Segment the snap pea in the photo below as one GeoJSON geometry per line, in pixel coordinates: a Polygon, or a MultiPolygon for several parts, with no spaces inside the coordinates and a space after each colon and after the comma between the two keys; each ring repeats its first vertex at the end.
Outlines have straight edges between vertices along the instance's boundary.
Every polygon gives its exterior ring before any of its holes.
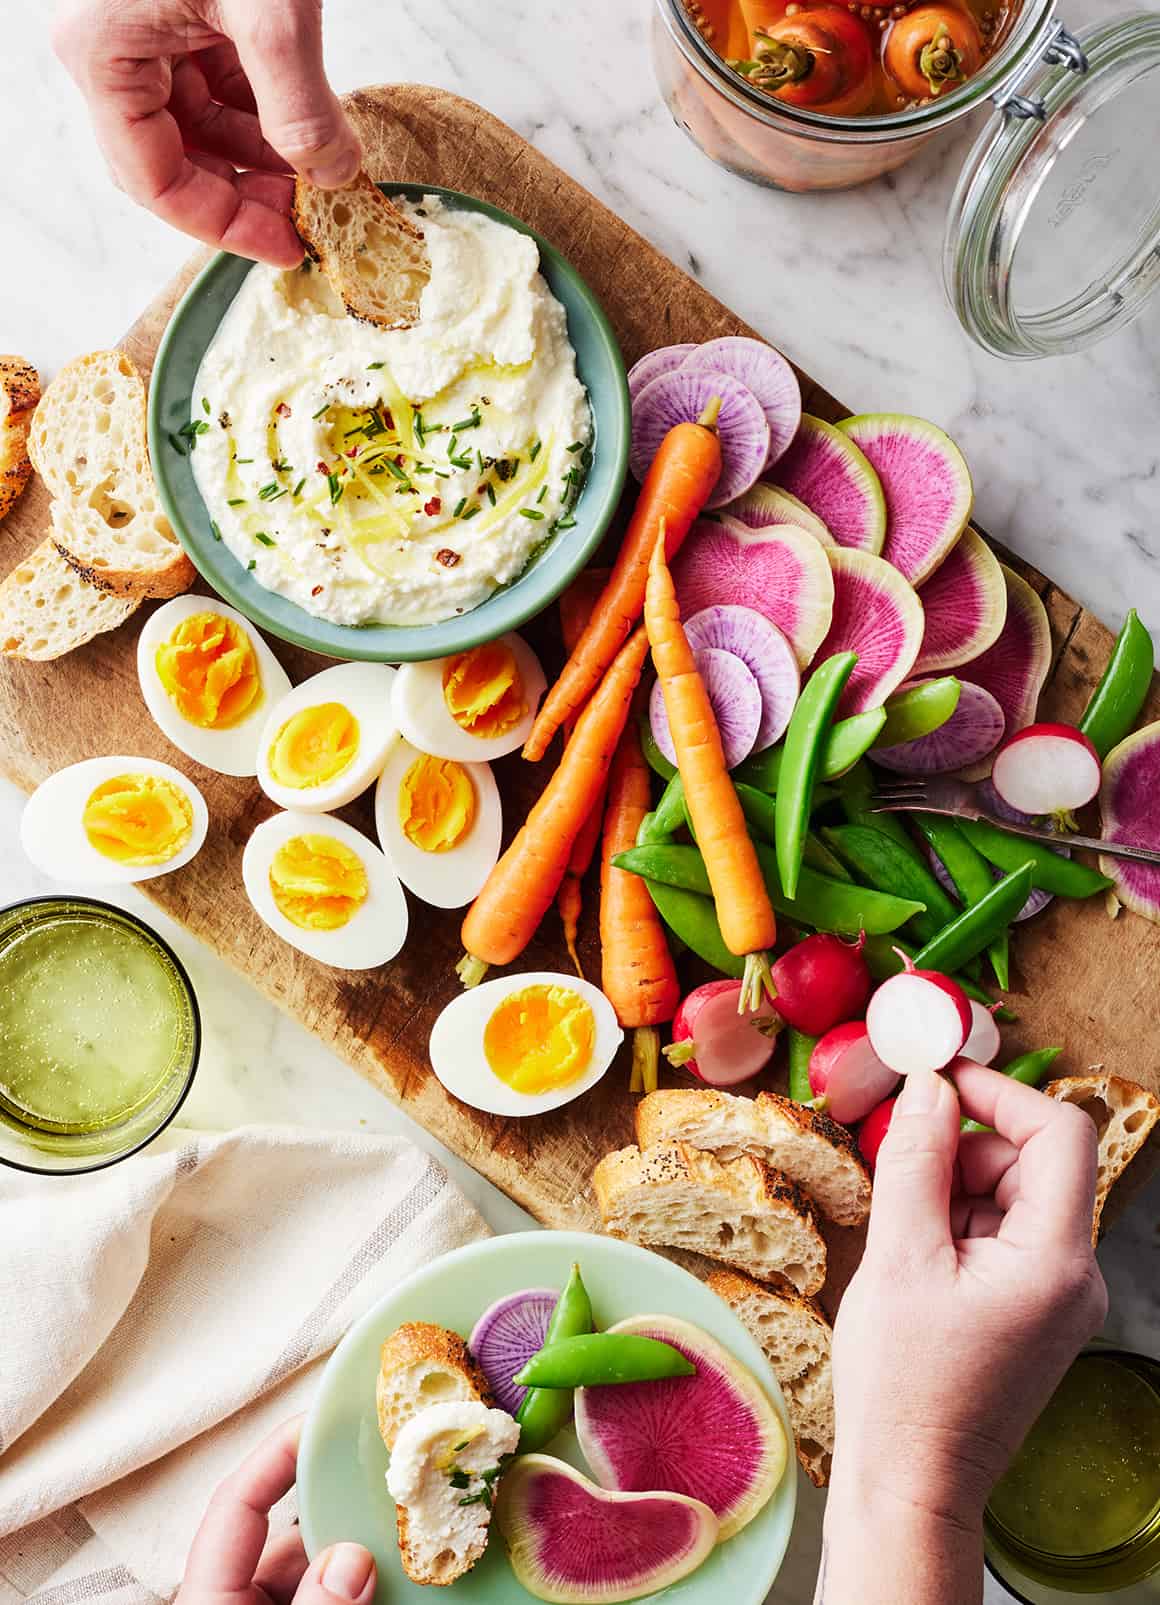
{"type": "Polygon", "coordinates": [[[872,772],[865,762],[860,761],[838,782],[838,789],[847,822],[852,825],[863,825],[879,831],[894,840],[899,847],[909,852],[916,860],[921,861],[917,849],[898,816],[893,813],[873,813],[873,801],[876,785],[872,772]]]}
{"type": "Polygon", "coordinates": [[[665,1342],[640,1335],[621,1333],[590,1333],[546,1343],[512,1379],[518,1385],[556,1390],[632,1383],[695,1375],[696,1368],[679,1349],[665,1342]]]}
{"type": "MultiPolygon", "coordinates": [[[[1039,1086],[1047,1072],[1063,1051],[1059,1046],[1025,1052],[1002,1068],[1001,1073],[1011,1079],[1033,1087],[1039,1086]]],[[[972,1120],[964,1119],[961,1123],[962,1133],[987,1131],[993,1128],[972,1120]]]]}
{"type": "Polygon", "coordinates": [[[660,750],[653,734],[650,722],[646,713],[638,720],[642,752],[648,765],[658,777],[667,783],[677,772],[676,766],[671,763],[660,750]]]}
{"type": "Polygon", "coordinates": [[[856,654],[848,652],[831,657],[816,669],[799,697],[786,732],[776,800],[775,839],[779,875],[786,895],[792,899],[797,893],[802,867],[804,841],[811,811],[814,786],[819,776],[822,751],[839,698],[857,662],[856,654]]]}
{"type": "Polygon", "coordinates": [[[910,926],[919,942],[927,942],[956,917],[958,910],[926,864],[900,847],[892,838],[869,826],[845,825],[824,829],[821,833],[824,842],[838,853],[864,883],[880,891],[890,891],[925,905],[925,911],[911,919],[910,926]]]}
{"type": "Polygon", "coordinates": [[[1068,897],[1084,898],[1109,888],[1113,882],[1080,861],[1063,857],[1044,844],[1015,836],[986,821],[963,819],[958,824],[966,838],[987,860],[1008,873],[1024,864],[1031,865],[1031,887],[1068,897]]]}
{"type": "Polygon", "coordinates": [[[814,1048],[820,1039],[799,1031],[791,1027],[788,1031],[789,1084],[788,1089],[790,1098],[800,1103],[810,1103],[814,1097],[809,1078],[809,1063],[814,1048]]]}
{"type": "Polygon", "coordinates": [[[834,854],[818,836],[811,832],[807,836],[804,844],[803,865],[831,878],[848,883],[853,883],[854,877],[843,862],[834,854]]]}
{"type": "Polygon", "coordinates": [[[914,960],[918,967],[938,970],[949,975],[956,972],[987,948],[998,932],[1006,928],[1025,903],[1032,887],[1032,865],[1025,863],[996,882],[991,891],[977,903],[963,911],[920,949],[914,960]]]}
{"type": "Polygon", "coordinates": [[[1130,732],[1144,704],[1151,686],[1154,663],[1153,645],[1149,632],[1140,621],[1135,609],[1130,609],[1118,637],[1109,662],[1079,724],[1079,729],[1092,741],[1101,759],[1130,732]]]}
{"type": "MultiPolygon", "coordinates": [[[[572,1394],[566,1391],[531,1388],[520,1404],[515,1418],[521,1429],[519,1447],[521,1453],[538,1452],[553,1440],[567,1423],[572,1411],[572,1394]]],[[[547,1344],[593,1332],[594,1322],[591,1301],[582,1279],[579,1264],[573,1264],[569,1278],[550,1318],[545,1336],[547,1344]]]]}
{"type": "MultiPolygon", "coordinates": [[[[685,888],[646,878],[645,883],[655,907],[674,938],[712,968],[726,976],[740,980],[744,973],[744,959],[733,955],[725,944],[720,928],[713,898],[685,888]]],[[[697,851],[677,848],[676,851],[697,851]]]]}
{"type": "MultiPolygon", "coordinates": [[[[954,820],[944,816],[925,814],[912,815],[912,822],[942,863],[958,891],[963,903],[969,906],[976,903],[989,892],[994,884],[993,874],[986,860],[962,834],[954,820]]],[[[998,985],[1004,990],[1009,990],[1009,932],[1004,931],[989,946],[987,951],[998,985]]]]}
{"type": "Polygon", "coordinates": [[[682,780],[679,773],[674,773],[667,783],[655,810],[657,832],[663,835],[671,835],[685,823],[685,794],[682,780]]]}
{"type": "Polygon", "coordinates": [[[654,810],[644,816],[639,826],[635,845],[642,846],[658,842],[666,842],[671,840],[671,834],[659,829],[656,822],[657,818],[656,811],[654,810]]]}
{"type": "Polygon", "coordinates": [[[888,698],[885,704],[886,720],[882,730],[874,745],[879,748],[915,741],[937,730],[951,718],[957,708],[962,684],[952,675],[919,683],[888,698]]]}
{"type": "MultiPolygon", "coordinates": [[[[735,783],[735,789],[747,822],[753,832],[772,845],[775,841],[776,819],[776,804],[774,798],[758,789],[743,783],[735,783]]],[[[820,844],[814,840],[814,854],[812,862],[809,857],[809,837],[807,837],[806,861],[812,863],[812,867],[834,874],[838,879],[850,879],[849,875],[841,865],[835,869],[832,859],[827,867],[818,861],[820,844]]],[[[836,795],[829,787],[820,785],[815,787],[813,800],[815,807],[836,795]]]]}
{"type": "MultiPolygon", "coordinates": [[[[832,724],[823,745],[818,773],[818,780],[828,782],[837,779],[853,766],[876,742],[886,721],[886,710],[880,707],[832,724]]],[[[734,772],[734,779],[772,795],[778,790],[784,747],[780,743],[745,760],[734,772]]]]}
{"type": "MultiPolygon", "coordinates": [[[[913,946],[890,934],[887,935],[867,935],[863,953],[874,980],[881,981],[901,972],[904,964],[900,954],[904,953],[913,960],[919,951],[913,946]]],[[[991,1009],[995,1002],[983,987],[966,975],[959,973],[954,976],[966,995],[991,1009]]],[[[1019,1017],[1005,1004],[995,1011],[996,1020],[1007,1023],[1019,1017]]]]}

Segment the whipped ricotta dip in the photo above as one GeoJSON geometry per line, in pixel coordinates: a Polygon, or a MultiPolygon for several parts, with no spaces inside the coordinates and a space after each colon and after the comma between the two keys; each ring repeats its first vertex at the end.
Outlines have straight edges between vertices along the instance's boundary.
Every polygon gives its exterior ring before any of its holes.
{"type": "Polygon", "coordinates": [[[196,481],[220,539],[262,586],[337,624],[425,625],[467,612],[518,576],[546,539],[570,525],[591,456],[592,417],[561,307],[541,275],[536,242],[497,220],[429,198],[399,204],[424,232],[431,268],[416,327],[388,332],[349,316],[321,272],[309,265],[287,272],[259,265],[250,271],[202,360],[186,431],[196,481]]]}

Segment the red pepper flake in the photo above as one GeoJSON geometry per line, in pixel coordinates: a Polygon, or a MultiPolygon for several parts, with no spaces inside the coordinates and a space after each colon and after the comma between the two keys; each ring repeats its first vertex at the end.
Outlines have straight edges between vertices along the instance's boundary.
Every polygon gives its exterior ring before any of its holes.
{"type": "Polygon", "coordinates": [[[319,460],[316,464],[316,472],[326,477],[330,471],[328,464],[324,460],[319,460]]]}
{"type": "Polygon", "coordinates": [[[324,587],[321,585],[316,585],[311,592],[312,597],[316,597],[322,594],[324,587]]]}
{"type": "Polygon", "coordinates": [[[399,453],[394,458],[395,466],[403,467],[406,461],[404,453],[399,453]]]}
{"type": "Polygon", "coordinates": [[[461,555],[453,550],[444,548],[436,553],[436,561],[445,567],[452,568],[458,565],[461,560],[461,555]]]}
{"type": "Polygon", "coordinates": [[[427,501],[424,506],[424,511],[427,516],[433,517],[439,514],[442,509],[442,503],[441,498],[436,496],[427,501]]]}
{"type": "Polygon", "coordinates": [[[348,458],[353,459],[357,458],[361,450],[361,447],[357,446],[349,450],[346,454],[348,458]]]}
{"type": "Polygon", "coordinates": [[[284,402],[279,402],[275,409],[276,414],[282,418],[289,418],[292,414],[292,410],[290,406],[284,402]]]}

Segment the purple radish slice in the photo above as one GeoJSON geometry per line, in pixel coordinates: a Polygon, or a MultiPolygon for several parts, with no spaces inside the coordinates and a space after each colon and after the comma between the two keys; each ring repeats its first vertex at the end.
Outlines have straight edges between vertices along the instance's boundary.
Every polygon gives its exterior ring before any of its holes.
{"type": "MultiPolygon", "coordinates": [[[[1155,848],[1158,844],[1156,797],[1160,789],[1160,722],[1153,722],[1131,734],[1109,752],[1104,762],[1100,799],[1102,839],[1114,843],[1155,848]]],[[[1125,906],[1148,919],[1160,924],[1160,866],[1100,855],[1100,870],[1114,882],[1116,895],[1125,906]]]]}
{"type": "Polygon", "coordinates": [[[861,449],[880,479],[887,509],[886,536],[881,555],[916,586],[935,572],[957,543],[970,517],[974,491],[968,467],[956,444],[940,428],[920,418],[900,414],[880,413],[851,417],[836,426],[861,449]]]}
{"type": "Polygon", "coordinates": [[[915,667],[920,674],[946,672],[973,660],[993,645],[1002,630],[1007,610],[1007,593],[1000,562],[979,535],[969,526],[935,573],[919,588],[925,619],[923,643],[915,667]]]}
{"type": "MultiPolygon", "coordinates": [[[[1051,665],[1051,630],[1043,602],[1029,584],[1005,565],[1000,565],[1007,593],[1006,617],[1001,632],[988,650],[964,666],[964,676],[993,694],[1004,711],[1007,740],[1035,721],[1039,698],[1051,665]]],[[[964,769],[965,779],[978,780],[990,774],[991,759],[985,759],[964,769]]]]}
{"type": "Polygon", "coordinates": [[[806,414],[796,437],[771,476],[774,483],[799,498],[823,521],[838,545],[878,553],[882,550],[886,529],[886,504],[877,474],[859,448],[835,426],[806,414]]]}
{"type": "Polygon", "coordinates": [[[697,1569],[710,1554],[719,1538],[719,1523],[707,1505],[673,1492],[620,1493],[599,1488],[571,1466],[545,1454],[530,1454],[515,1460],[500,1482],[495,1519],[507,1547],[512,1569],[519,1583],[535,1598],[570,1605],[606,1605],[658,1595],[697,1569]]]}
{"type": "Polygon", "coordinates": [[[1003,738],[1006,723],[1001,707],[991,693],[967,681],[961,681],[959,701],[950,719],[935,731],[909,742],[874,750],[872,755],[874,763],[897,773],[918,775],[947,773],[976,762],[995,750],[1003,738]]]}
{"type": "Polygon", "coordinates": [[[893,1092],[898,1082],[898,1074],[880,1058],[870,1041],[865,1021],[857,1020],[835,1026],[823,1035],[813,1049],[809,1064],[809,1081],[816,1098],[823,1100],[825,1111],[841,1124],[852,1125],[864,1118],[893,1092]]]}
{"type": "Polygon", "coordinates": [[[513,1377],[544,1345],[548,1324],[559,1297],[558,1291],[547,1287],[519,1291],[499,1299],[480,1316],[469,1338],[468,1346],[485,1374],[499,1408],[514,1416],[528,1390],[512,1382],[513,1377]]]}
{"type": "Polygon", "coordinates": [[[1001,1040],[999,1029],[991,1010],[975,1000],[969,1000],[972,1025],[960,1056],[985,1066],[992,1065],[1000,1050],[1001,1040]]]}
{"type": "Polygon", "coordinates": [[[774,623],[791,644],[799,666],[807,666],[830,627],[834,597],[834,580],[825,549],[801,529],[788,525],[752,531],[726,515],[717,520],[701,520],[693,526],[673,565],[673,575],[683,619],[719,602],[753,608],[774,623]]]}
{"type": "Polygon", "coordinates": [[[1051,814],[1069,823],[1072,812],[1093,799],[1100,789],[1101,771],[1099,755],[1091,741],[1075,727],[1059,723],[1037,723],[1018,732],[1002,745],[993,762],[991,781],[994,791],[1008,806],[1033,816],[1051,814]]]}
{"type": "Polygon", "coordinates": [[[854,651],[859,657],[838,704],[838,717],[844,718],[879,706],[906,680],[912,669],[922,639],[924,614],[916,592],[893,566],[869,552],[839,548],[826,550],[834,581],[833,613],[828,633],[817,651],[818,663],[838,653],[854,651]]]}
{"type": "Polygon", "coordinates": [[[761,405],[770,427],[770,444],[764,468],[769,468],[781,458],[794,438],[801,423],[802,403],[799,383],[792,367],[782,355],[763,341],[743,336],[728,336],[712,340],[695,349],[681,365],[684,370],[729,373],[752,391],[761,405]]]}
{"type": "Polygon", "coordinates": [[[634,401],[642,389],[655,378],[678,369],[689,355],[697,349],[695,343],[683,343],[663,347],[648,353],[637,361],[628,372],[627,379],[630,398],[634,401]]]}
{"type": "Polygon", "coordinates": [[[778,525],[790,524],[812,534],[823,546],[833,546],[837,544],[825,524],[795,496],[780,488],[761,481],[724,511],[749,528],[759,530],[778,525]]]}
{"type": "Polygon", "coordinates": [[[722,472],[706,507],[718,508],[744,494],[760,477],[769,447],[769,426],[759,401],[747,387],[728,374],[680,369],[651,380],[638,394],[632,405],[631,465],[634,476],[642,483],[665,437],[675,425],[700,419],[716,398],[721,403],[716,425],[723,458],[722,472]]]}
{"type": "Polygon", "coordinates": [[[909,957],[904,958],[905,969],[882,983],[872,997],[865,1020],[870,1044],[881,1060],[900,1075],[944,1068],[962,1053],[973,1024],[969,1001],[956,981],[940,972],[918,969],[909,957]]]}
{"type": "Polygon", "coordinates": [[[686,635],[693,649],[717,648],[730,653],[742,661],[756,680],[761,697],[762,715],[752,751],[761,751],[778,741],[787,727],[800,690],[800,675],[792,646],[775,624],[754,608],[729,604],[719,604],[702,610],[683,621],[686,635]]]}
{"type": "Polygon", "coordinates": [[[713,1338],[692,1324],[671,1316],[643,1315],[624,1320],[608,1330],[650,1336],[675,1346],[698,1368],[695,1376],[639,1384],[577,1389],[575,1396],[575,1427],[582,1451],[600,1486],[626,1491],[661,1489],[703,1501],[719,1519],[721,1542],[739,1532],[768,1502],[786,1470],[787,1446],[781,1422],[756,1378],[713,1338]]]}
{"type": "MultiPolygon", "coordinates": [[[[720,735],[727,768],[732,769],[753,751],[763,715],[762,697],[758,682],[741,658],[719,648],[708,647],[694,650],[694,659],[709,697],[720,735]]],[[[661,686],[657,679],[650,696],[649,717],[654,738],[661,753],[675,766],[677,761],[661,686]]]]}

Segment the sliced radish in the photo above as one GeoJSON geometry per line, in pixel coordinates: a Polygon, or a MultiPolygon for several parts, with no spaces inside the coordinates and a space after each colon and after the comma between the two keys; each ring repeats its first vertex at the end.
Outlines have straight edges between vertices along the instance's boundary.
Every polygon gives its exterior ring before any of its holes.
{"type": "MultiPolygon", "coordinates": [[[[1157,797],[1160,792],[1160,722],[1152,722],[1127,737],[1109,752],[1104,762],[1100,802],[1102,840],[1130,845],[1155,847],[1157,843],[1157,797]]],[[[1149,920],[1160,923],[1160,866],[1101,855],[1100,870],[1115,882],[1116,894],[1124,905],[1149,920]]]]}
{"type": "MultiPolygon", "coordinates": [[[[1005,565],[1000,565],[1007,593],[1007,609],[1003,628],[991,648],[962,667],[965,678],[991,692],[1004,710],[1007,739],[1035,721],[1038,700],[1050,668],[1052,652],[1049,621],[1043,603],[1029,584],[1005,565]]],[[[990,759],[984,759],[967,769],[965,778],[978,780],[990,773],[990,759]]]]}
{"type": "Polygon", "coordinates": [[[882,413],[850,417],[837,426],[861,449],[881,481],[887,511],[886,536],[881,555],[899,569],[912,584],[919,585],[939,567],[959,540],[972,510],[973,490],[969,469],[958,447],[942,430],[928,421],[907,415],[882,413]]]}
{"type": "MultiPolygon", "coordinates": [[[[728,769],[733,768],[753,751],[763,716],[762,696],[758,681],[741,658],[728,651],[707,647],[694,650],[694,659],[713,708],[728,769]]],[[[658,748],[672,764],[678,762],[659,679],[654,683],[649,706],[650,725],[658,748]]]]}
{"type": "Polygon", "coordinates": [[[943,672],[970,662],[991,647],[1003,629],[1007,608],[1007,593],[1000,562],[979,535],[968,527],[934,574],[921,585],[919,593],[924,611],[924,636],[915,671],[925,674],[943,672]]]}
{"type": "Polygon", "coordinates": [[[484,1372],[499,1407],[514,1416],[527,1391],[511,1380],[544,1345],[548,1324],[558,1301],[558,1291],[548,1288],[525,1289],[506,1296],[492,1305],[478,1318],[467,1345],[484,1372]]]}
{"type": "Polygon", "coordinates": [[[695,349],[681,365],[686,370],[729,373],[752,391],[761,405],[770,427],[770,442],[765,467],[770,467],[782,457],[797,433],[802,418],[802,403],[800,387],[793,369],[783,356],[765,342],[741,336],[714,339],[695,349]]]}
{"type": "Polygon", "coordinates": [[[804,414],[798,434],[770,477],[775,483],[800,499],[824,522],[838,545],[879,553],[884,543],[886,527],[886,506],[879,478],[861,450],[832,424],[804,414]]]}
{"type": "Polygon", "coordinates": [[[972,1025],[960,1055],[985,1066],[991,1065],[1000,1052],[1001,1040],[1000,1033],[992,1010],[975,1000],[969,1000],[972,1025]]]}
{"type": "Polygon", "coordinates": [[[808,1035],[820,1037],[840,1022],[859,1019],[864,1013],[872,990],[872,978],[863,956],[864,938],[853,944],[831,934],[816,934],[794,945],[775,962],[772,969],[776,1008],[787,1024],[808,1035]]]}
{"type": "Polygon", "coordinates": [[[728,506],[726,512],[751,529],[765,529],[771,526],[789,524],[802,529],[814,536],[822,545],[833,546],[837,544],[823,521],[795,496],[781,488],[760,481],[742,497],[728,506]]]}
{"type": "Polygon", "coordinates": [[[689,355],[698,348],[692,342],[666,346],[645,354],[629,371],[627,377],[630,398],[634,401],[642,389],[655,378],[679,368],[689,355]]]}
{"type": "Polygon", "coordinates": [[[1100,757],[1090,739],[1071,725],[1044,722],[1028,726],[1008,739],[994,759],[991,780],[996,794],[1011,807],[1030,815],[1068,815],[1094,798],[1099,791],[1101,775],[1100,757]]]}
{"type": "Polygon", "coordinates": [[[922,639],[923,625],[922,607],[916,592],[892,565],[868,552],[839,548],[826,550],[834,581],[834,608],[829,631],[817,652],[819,663],[838,653],[854,651],[859,657],[839,702],[838,716],[842,718],[880,706],[911,672],[922,639]]]}
{"type": "Polygon", "coordinates": [[[904,956],[904,970],[881,984],[871,998],[866,1019],[869,1041],[882,1061],[903,1076],[926,1069],[940,1070],[961,1052],[973,1026],[969,1001],[957,982],[939,972],[917,969],[910,958],[904,956]]]}
{"type": "Polygon", "coordinates": [[[684,999],[673,1021],[671,1045],[663,1051],[670,1063],[686,1069],[705,1084],[716,1087],[734,1086],[755,1076],[768,1064],[774,1052],[776,1035],[783,1021],[766,1000],[756,1012],[739,1012],[742,982],[722,979],[697,988],[684,999]]]}
{"type": "Polygon", "coordinates": [[[881,1059],[871,1045],[866,1024],[860,1021],[838,1025],[825,1034],[816,1045],[810,1058],[809,1081],[815,1097],[823,1099],[826,1111],[841,1124],[851,1125],[862,1119],[897,1086],[898,1074],[881,1059]]]}
{"type": "Polygon", "coordinates": [[[950,719],[936,730],[923,737],[897,745],[875,749],[872,755],[875,763],[896,772],[906,774],[936,774],[949,772],[974,763],[993,751],[1002,739],[1006,723],[1002,709],[991,693],[967,681],[960,681],[959,701],[950,719]]]}
{"type": "Polygon", "coordinates": [[[752,750],[761,751],[779,740],[788,724],[800,690],[800,676],[792,646],[775,624],[755,609],[738,605],[722,604],[703,609],[684,621],[686,634],[695,651],[705,648],[716,648],[730,653],[742,661],[756,680],[760,692],[762,708],[761,722],[752,750]]]}
{"type": "Polygon", "coordinates": [[[898,1101],[896,1096],[885,1099],[868,1113],[860,1125],[857,1139],[859,1149],[872,1175],[876,1167],[879,1152],[892,1120],[898,1101]]]}
{"type": "Polygon", "coordinates": [[[754,393],[732,375],[711,371],[678,369],[651,380],[639,392],[632,405],[631,465],[634,476],[642,483],[665,437],[675,425],[700,419],[715,399],[721,402],[716,426],[721,445],[723,466],[716,486],[705,506],[718,509],[746,492],[759,478],[768,455],[770,432],[764,412],[754,393]]]}

